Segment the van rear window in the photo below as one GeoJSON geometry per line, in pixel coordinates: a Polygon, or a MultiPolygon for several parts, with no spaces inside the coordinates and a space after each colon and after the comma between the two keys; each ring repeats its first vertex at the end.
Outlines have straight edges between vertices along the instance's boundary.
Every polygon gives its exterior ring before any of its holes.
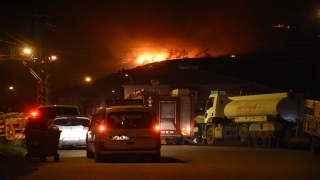
{"type": "Polygon", "coordinates": [[[152,118],[152,114],[151,114],[147,112],[112,112],[114,113],[109,113],[107,119],[106,119],[108,127],[118,129],[137,128],[152,128],[155,123],[155,119],[152,118]]]}

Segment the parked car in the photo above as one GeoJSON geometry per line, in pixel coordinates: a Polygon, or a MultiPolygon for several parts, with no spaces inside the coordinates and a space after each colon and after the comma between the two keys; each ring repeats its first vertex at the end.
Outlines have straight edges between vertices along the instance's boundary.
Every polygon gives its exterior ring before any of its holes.
{"type": "Polygon", "coordinates": [[[82,146],[86,146],[86,135],[88,128],[89,127],[85,127],[81,124],[88,123],[90,123],[90,119],[88,117],[77,115],[63,115],[61,116],[57,116],[53,121],[52,125],[57,128],[61,131],[59,143],[59,147],[71,147],[82,146]]]}
{"type": "Polygon", "coordinates": [[[161,156],[161,142],[160,137],[159,124],[154,111],[152,108],[141,105],[143,101],[131,100],[111,100],[106,102],[106,106],[99,109],[97,111],[94,115],[90,124],[83,124],[87,127],[89,127],[86,138],[87,144],[87,158],[93,158],[94,156],[96,162],[100,162],[105,158],[112,155],[138,155],[149,156],[154,161],[159,161],[161,156]],[[136,102],[140,103],[135,104],[136,102]]]}
{"type": "Polygon", "coordinates": [[[30,129],[47,130],[48,128],[52,123],[55,117],[61,115],[80,115],[80,112],[77,106],[71,105],[47,105],[43,106],[40,106],[37,110],[37,111],[32,113],[32,116],[28,118],[28,122],[26,126],[26,129],[30,129]]]}

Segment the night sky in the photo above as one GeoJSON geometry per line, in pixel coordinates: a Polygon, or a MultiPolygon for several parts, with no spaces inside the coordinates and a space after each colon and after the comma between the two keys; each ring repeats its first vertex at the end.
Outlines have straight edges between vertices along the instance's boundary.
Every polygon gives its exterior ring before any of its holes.
{"type": "Polygon", "coordinates": [[[19,48],[25,45],[31,46],[35,44],[35,31],[33,13],[42,13],[52,16],[51,25],[46,34],[46,45],[41,47],[46,55],[55,54],[59,60],[50,63],[51,81],[51,89],[58,89],[68,85],[84,83],[84,77],[89,75],[95,79],[103,77],[116,72],[121,68],[128,69],[140,65],[135,62],[139,56],[158,55],[166,55],[167,48],[184,49],[188,51],[188,57],[193,58],[198,51],[208,48],[211,55],[216,56],[231,54],[239,54],[281,49],[287,38],[280,33],[276,38],[270,38],[269,34],[278,25],[284,25],[284,32],[288,26],[291,31],[299,31],[302,38],[308,40],[313,38],[317,35],[316,31],[320,23],[320,3],[316,1],[303,1],[253,0],[243,1],[225,0],[221,1],[215,0],[101,0],[94,1],[74,0],[54,0],[50,1],[42,0],[37,1],[1,0],[0,7],[0,86],[3,90],[9,85],[24,87],[28,86],[36,88],[37,82],[19,60],[10,60],[10,55],[9,47],[19,48]]]}

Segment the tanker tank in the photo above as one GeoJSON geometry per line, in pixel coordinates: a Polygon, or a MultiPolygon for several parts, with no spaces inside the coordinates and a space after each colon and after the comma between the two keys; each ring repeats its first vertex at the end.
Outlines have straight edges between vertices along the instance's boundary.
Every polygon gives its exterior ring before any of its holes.
{"type": "Polygon", "coordinates": [[[235,117],[258,116],[272,116],[274,119],[278,113],[283,118],[289,121],[293,121],[297,118],[298,120],[302,120],[303,114],[304,101],[301,94],[296,94],[290,97],[288,93],[273,93],[275,94],[252,95],[245,96],[229,97],[229,99],[233,101],[229,102],[224,109],[225,116],[229,119],[234,119],[235,117]]]}

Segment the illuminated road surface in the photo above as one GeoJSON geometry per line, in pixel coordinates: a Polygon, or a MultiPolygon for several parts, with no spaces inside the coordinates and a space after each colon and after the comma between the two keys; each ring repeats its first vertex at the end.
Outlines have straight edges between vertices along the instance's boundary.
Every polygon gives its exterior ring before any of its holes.
{"type": "Polygon", "coordinates": [[[102,163],[95,163],[93,159],[87,159],[85,155],[85,150],[59,150],[60,158],[60,162],[54,162],[52,157],[48,157],[46,162],[35,171],[25,176],[21,177],[21,180],[28,180],[41,179],[52,180],[75,179],[79,180],[108,179],[142,179],[146,180],[151,179],[173,179],[177,180],[184,179],[229,179],[253,179],[257,180],[268,179],[301,179],[305,180],[312,179],[319,179],[320,175],[319,165],[320,163],[320,155],[313,155],[307,150],[292,150],[268,148],[233,147],[213,146],[174,146],[164,145],[162,148],[162,157],[160,163],[153,163],[148,158],[130,157],[117,157],[111,158],[102,163]]]}

